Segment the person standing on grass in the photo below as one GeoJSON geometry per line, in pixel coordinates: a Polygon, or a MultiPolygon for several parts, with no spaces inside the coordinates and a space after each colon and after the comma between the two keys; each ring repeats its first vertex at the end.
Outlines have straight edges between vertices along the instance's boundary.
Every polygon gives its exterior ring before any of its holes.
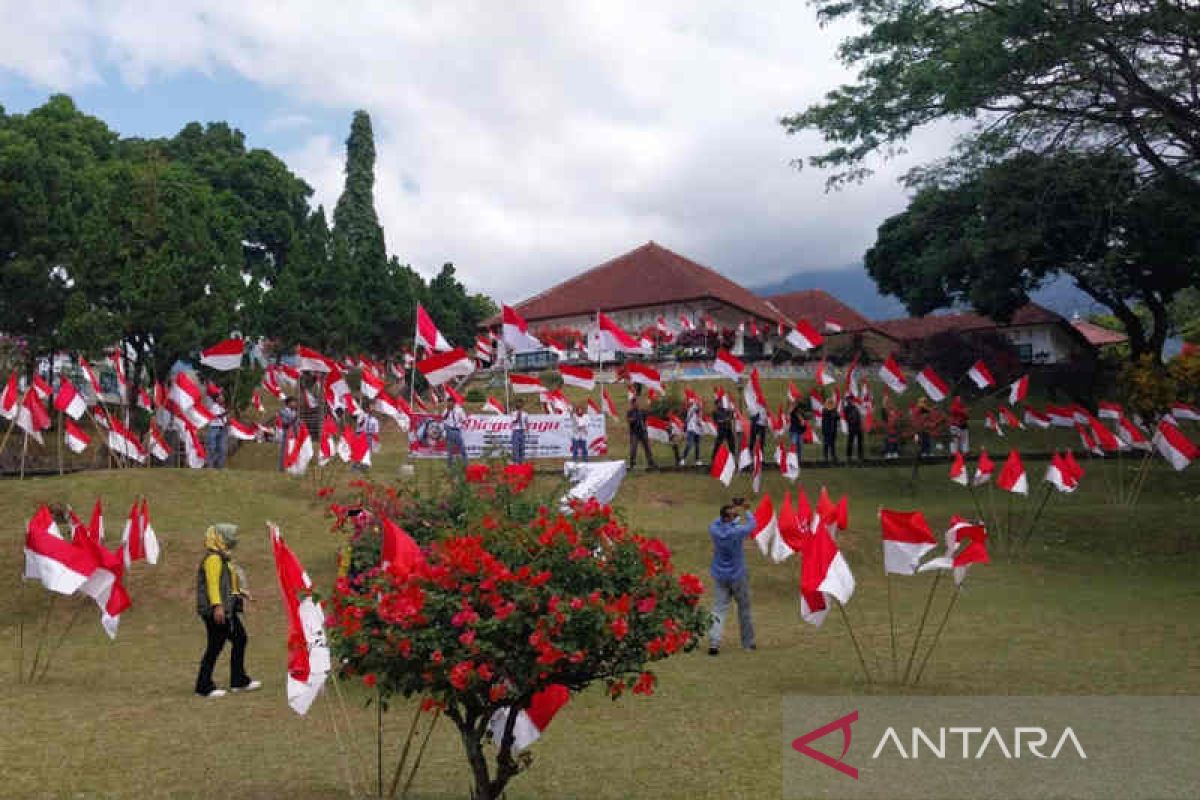
{"type": "Polygon", "coordinates": [[[732,411],[721,398],[714,400],[713,413],[713,422],[717,432],[711,459],[715,461],[717,453],[721,444],[725,443],[731,455],[736,458],[738,451],[733,428],[733,416],[732,411]]]}
{"type": "Polygon", "coordinates": [[[832,463],[837,465],[836,452],[836,444],[839,422],[839,416],[834,398],[830,398],[825,401],[821,417],[821,429],[823,444],[823,452],[824,460],[827,464],[832,463]]]}
{"type": "Polygon", "coordinates": [[[629,456],[628,465],[631,469],[636,463],[636,458],[639,446],[644,449],[646,457],[648,468],[657,468],[650,447],[646,420],[647,414],[639,405],[638,399],[635,395],[630,401],[629,408],[626,415],[629,432],[629,456]]]}
{"type": "Polygon", "coordinates": [[[511,461],[515,464],[521,464],[525,462],[525,439],[527,424],[527,415],[524,409],[524,400],[517,400],[513,411],[510,442],[511,446],[511,461]]]}
{"type": "Polygon", "coordinates": [[[801,463],[804,439],[808,429],[808,423],[805,417],[805,411],[802,401],[796,400],[789,412],[789,438],[796,455],[797,463],[801,463]]]}
{"type": "Polygon", "coordinates": [[[245,671],[244,660],[248,637],[241,619],[244,601],[251,599],[241,569],[232,562],[232,551],[237,545],[237,526],[223,523],[210,526],[205,533],[206,554],[198,567],[196,589],[197,611],[205,626],[207,641],[194,689],[196,694],[208,698],[220,698],[227,692],[217,687],[212,678],[215,664],[227,641],[231,643],[231,667],[230,690],[234,692],[251,691],[261,688],[261,682],[250,678],[245,671]]]}
{"type": "Polygon", "coordinates": [[[709,531],[713,544],[713,554],[710,570],[715,586],[712,624],[709,631],[709,656],[719,655],[725,619],[732,601],[736,601],[741,645],[745,650],[756,650],[756,645],[751,610],[748,576],[744,556],[744,542],[753,532],[755,522],[742,498],[734,498],[733,502],[722,506],[718,518],[711,523],[709,531]],[[738,520],[740,510],[742,519],[738,520]]]}
{"type": "Polygon", "coordinates": [[[918,446],[918,458],[926,458],[932,454],[932,435],[934,424],[933,415],[927,398],[922,397],[918,401],[912,413],[914,436],[918,446]]]}
{"type": "Polygon", "coordinates": [[[299,423],[296,397],[286,397],[278,415],[278,424],[280,440],[279,471],[284,471],[284,467],[288,438],[294,434],[299,423]]]}
{"type": "Polygon", "coordinates": [[[694,464],[698,466],[702,463],[700,459],[700,440],[703,429],[702,413],[699,401],[694,399],[689,401],[685,418],[685,432],[686,440],[682,458],[680,462],[681,467],[686,462],[689,452],[693,452],[694,464]]]}
{"type": "Polygon", "coordinates": [[[225,399],[221,388],[215,384],[211,383],[207,386],[208,402],[207,407],[212,416],[207,429],[207,468],[220,469],[224,468],[226,459],[228,412],[225,406],[225,399]]]}
{"type": "Polygon", "coordinates": [[[768,426],[768,413],[766,409],[762,407],[757,407],[752,412],[750,416],[751,428],[750,427],[749,447],[750,451],[754,452],[757,444],[765,447],[766,438],[766,434],[768,426]]]}
{"type": "MultiPolygon", "coordinates": [[[[366,436],[370,453],[379,453],[380,445],[380,425],[378,420],[372,413],[372,402],[367,399],[363,399],[361,413],[356,422],[356,433],[361,436],[366,436]]],[[[361,463],[354,463],[351,468],[365,469],[361,463]]]]}
{"type": "Polygon", "coordinates": [[[843,412],[847,427],[846,461],[851,462],[855,443],[857,443],[858,462],[862,463],[864,459],[863,440],[863,431],[862,416],[857,401],[852,397],[847,395],[843,403],[843,412]]]}
{"type": "Polygon", "coordinates": [[[570,422],[571,430],[571,456],[573,461],[586,463],[588,459],[588,452],[587,441],[589,420],[583,405],[577,404],[574,409],[570,422]]]}
{"type": "Polygon", "coordinates": [[[882,411],[882,417],[885,431],[884,450],[884,458],[888,460],[898,459],[900,455],[900,443],[901,439],[900,428],[900,417],[892,404],[889,396],[885,395],[882,411]]]}
{"type": "Polygon", "coordinates": [[[969,451],[969,436],[968,427],[969,413],[967,407],[962,400],[961,396],[955,396],[952,401],[949,414],[949,454],[961,453],[965,456],[969,451]]]}
{"type": "Polygon", "coordinates": [[[453,398],[448,398],[445,403],[445,408],[442,418],[443,431],[445,436],[447,463],[448,467],[453,467],[455,458],[459,458],[464,469],[468,461],[463,438],[462,429],[466,422],[466,414],[453,398]]]}

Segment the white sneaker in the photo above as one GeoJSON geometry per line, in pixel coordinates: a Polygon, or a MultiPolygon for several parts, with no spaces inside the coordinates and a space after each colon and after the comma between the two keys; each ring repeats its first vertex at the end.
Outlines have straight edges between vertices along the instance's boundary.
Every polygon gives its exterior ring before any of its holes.
{"type": "Polygon", "coordinates": [[[215,688],[206,694],[202,695],[202,697],[209,698],[219,698],[225,696],[227,693],[225,689],[215,688]]]}
{"type": "Polygon", "coordinates": [[[236,693],[256,691],[262,687],[261,681],[253,680],[245,686],[237,687],[232,687],[230,691],[236,693]]]}

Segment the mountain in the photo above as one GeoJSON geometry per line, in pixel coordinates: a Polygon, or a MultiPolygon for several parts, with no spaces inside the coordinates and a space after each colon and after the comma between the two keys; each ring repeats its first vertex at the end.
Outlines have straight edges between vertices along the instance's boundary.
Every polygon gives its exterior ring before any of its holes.
{"type": "MultiPolygon", "coordinates": [[[[757,295],[764,296],[815,288],[824,290],[857,310],[869,319],[879,320],[909,316],[899,299],[880,294],[871,278],[860,264],[848,266],[803,272],[770,284],[751,288],[757,295]]],[[[1039,304],[1068,318],[1077,313],[1082,316],[1102,309],[1088,296],[1076,288],[1069,277],[1059,276],[1032,294],[1032,299],[1039,304]]]]}

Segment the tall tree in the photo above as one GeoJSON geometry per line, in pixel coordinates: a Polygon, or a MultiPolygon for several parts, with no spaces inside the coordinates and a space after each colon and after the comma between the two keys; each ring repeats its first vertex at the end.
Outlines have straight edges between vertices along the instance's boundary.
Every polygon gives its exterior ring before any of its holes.
{"type": "Polygon", "coordinates": [[[383,231],[379,223],[374,204],[374,174],[376,154],[370,116],[365,110],[358,110],[353,115],[350,134],[346,142],[345,184],[334,210],[333,219],[334,238],[342,240],[346,244],[348,256],[357,263],[383,264],[386,260],[386,254],[383,231]]]}

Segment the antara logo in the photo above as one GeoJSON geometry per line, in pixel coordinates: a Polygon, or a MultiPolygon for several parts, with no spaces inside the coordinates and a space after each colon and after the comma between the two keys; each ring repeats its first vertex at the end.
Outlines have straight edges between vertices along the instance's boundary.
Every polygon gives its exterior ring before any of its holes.
{"type": "MultiPolygon", "coordinates": [[[[996,727],[940,727],[929,732],[919,727],[910,728],[907,748],[896,728],[889,726],[881,736],[871,755],[873,761],[893,750],[902,759],[919,759],[924,749],[926,757],[943,760],[950,758],[980,759],[990,752],[1009,760],[1021,758],[1023,753],[1039,759],[1056,759],[1069,746],[1081,760],[1089,758],[1071,726],[1066,727],[1057,738],[1052,750],[1046,753],[1051,737],[1045,728],[1036,726],[1016,727],[1004,732],[996,727]],[[961,748],[951,747],[956,737],[961,741],[961,748]],[[972,747],[972,738],[978,734],[977,746],[972,747]]],[[[852,725],[859,720],[859,711],[853,712],[815,729],[792,741],[793,749],[857,781],[859,770],[844,760],[852,743],[852,725]],[[836,758],[809,745],[836,731],[842,732],[841,754],[836,758]]]]}

